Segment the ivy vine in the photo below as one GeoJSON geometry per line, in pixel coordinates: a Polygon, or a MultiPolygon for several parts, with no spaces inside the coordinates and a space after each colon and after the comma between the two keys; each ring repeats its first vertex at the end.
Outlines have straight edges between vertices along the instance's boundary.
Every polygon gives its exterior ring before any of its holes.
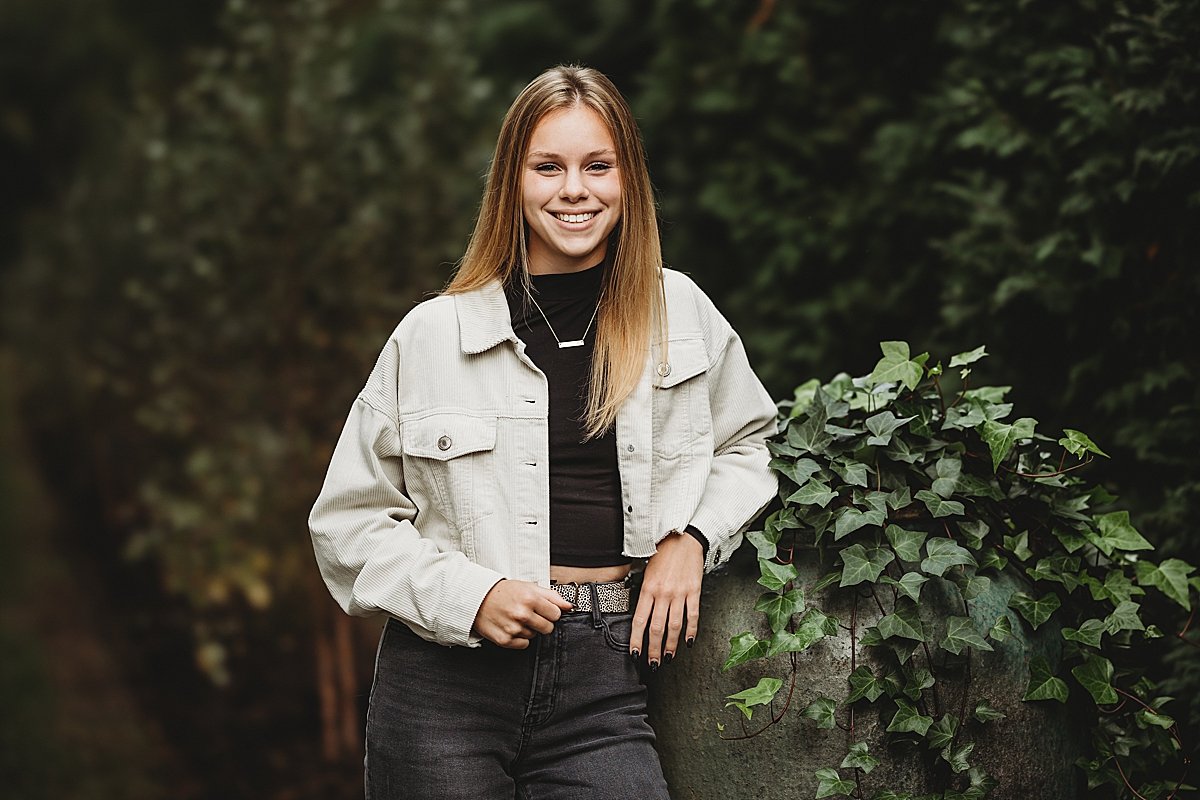
{"type": "MultiPolygon", "coordinates": [[[[1169,798],[1186,789],[1188,759],[1164,697],[1138,660],[1138,644],[1164,635],[1142,615],[1146,592],[1160,593],[1190,612],[1200,580],[1191,564],[1172,558],[1156,563],[1147,557],[1153,548],[1103,487],[1087,485],[1077,471],[1105,453],[1085,433],[1067,428],[1059,438],[1042,435],[1032,417],[1013,418],[1007,387],[971,385],[972,365],[987,355],[984,347],[953,356],[945,368],[925,354],[913,357],[906,342],[882,342],[882,357],[868,376],[808,382],[798,387],[771,450],[773,467],[780,475],[782,507],[747,539],[756,548],[762,588],[754,607],[765,614],[770,636],[746,632],[733,636],[724,670],[752,660],[786,656],[790,671],[727,697],[741,715],[742,734],[724,738],[750,738],[784,719],[793,697],[801,653],[824,638],[848,631],[851,659],[843,697],[819,697],[799,712],[819,728],[846,730],[850,742],[843,760],[816,770],[817,798],[840,796],[876,800],[978,800],[997,787],[996,779],[971,761],[979,729],[1004,715],[971,690],[972,660],[1013,634],[1015,625],[1061,633],[1063,658],[1056,664],[1032,654],[1024,702],[1065,703],[1074,692],[1095,707],[1091,751],[1078,761],[1091,791],[1107,785],[1117,797],[1169,798]],[[870,707],[881,713],[889,740],[913,740],[934,753],[943,791],[920,795],[904,787],[870,787],[869,773],[881,762],[859,737],[854,715],[870,707]],[[970,604],[999,576],[1013,576],[1022,583],[998,618],[980,628],[970,614],[970,604]],[[809,585],[802,585],[794,562],[799,550],[812,547],[834,568],[809,585]],[[811,600],[822,593],[853,593],[851,619],[839,620],[811,600]],[[962,612],[945,615],[920,600],[934,583],[962,612]],[[953,708],[938,693],[949,672],[966,684],[953,708]],[[875,624],[859,626],[859,601],[879,611],[875,624]],[[753,723],[756,708],[769,713],[767,723],[753,723]],[[858,663],[866,652],[877,667],[858,663]]],[[[1195,646],[1186,627],[1178,636],[1195,646]]]]}

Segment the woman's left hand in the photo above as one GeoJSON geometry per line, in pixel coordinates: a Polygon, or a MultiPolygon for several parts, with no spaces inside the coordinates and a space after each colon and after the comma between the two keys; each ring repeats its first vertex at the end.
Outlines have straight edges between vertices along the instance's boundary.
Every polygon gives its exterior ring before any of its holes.
{"type": "Polygon", "coordinates": [[[670,533],[658,544],[656,552],[647,562],[632,623],[630,652],[632,657],[638,658],[645,631],[649,633],[645,656],[652,669],[673,658],[678,646],[681,630],[689,643],[695,638],[698,628],[701,586],[704,564],[703,548],[697,540],[688,534],[670,533]]]}

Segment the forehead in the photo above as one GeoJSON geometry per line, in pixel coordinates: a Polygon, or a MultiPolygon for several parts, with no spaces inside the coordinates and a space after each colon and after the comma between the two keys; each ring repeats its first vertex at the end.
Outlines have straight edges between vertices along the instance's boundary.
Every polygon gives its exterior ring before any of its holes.
{"type": "Polygon", "coordinates": [[[529,151],[563,155],[575,155],[593,153],[600,150],[612,150],[615,154],[615,145],[610,131],[604,121],[596,111],[585,105],[576,105],[571,107],[551,111],[541,118],[535,126],[530,139],[529,151]]]}

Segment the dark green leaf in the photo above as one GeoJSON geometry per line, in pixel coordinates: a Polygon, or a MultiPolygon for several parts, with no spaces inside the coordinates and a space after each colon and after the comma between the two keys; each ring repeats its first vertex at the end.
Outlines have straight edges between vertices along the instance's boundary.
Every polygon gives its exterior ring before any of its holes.
{"type": "Polygon", "coordinates": [[[962,534],[964,543],[968,548],[976,550],[981,549],[985,538],[989,531],[989,527],[987,523],[981,520],[968,520],[959,523],[958,527],[962,534]]]}
{"type": "Polygon", "coordinates": [[[752,531],[746,534],[746,538],[749,543],[756,548],[758,558],[770,560],[775,558],[777,554],[777,546],[780,536],[778,532],[772,533],[765,531],[752,531]]]}
{"type": "Polygon", "coordinates": [[[881,761],[868,753],[868,745],[864,742],[857,742],[851,745],[848,753],[840,764],[840,768],[854,768],[863,770],[864,773],[870,773],[881,761]]]}
{"type": "Polygon", "coordinates": [[[923,585],[928,579],[928,577],[915,572],[907,572],[898,580],[894,579],[886,575],[882,576],[881,581],[887,585],[894,585],[905,595],[914,601],[919,601],[920,592],[923,585]]]}
{"type": "Polygon", "coordinates": [[[886,529],[885,533],[889,542],[902,560],[910,562],[920,561],[920,549],[926,538],[926,533],[922,531],[911,531],[894,524],[889,524],[886,529]]]}
{"type": "Polygon", "coordinates": [[[968,759],[974,748],[975,742],[965,742],[960,744],[952,750],[948,747],[941,752],[940,756],[948,762],[953,772],[960,773],[967,771],[970,767],[968,759]]]}
{"type": "Polygon", "coordinates": [[[975,561],[969,552],[950,539],[946,538],[932,538],[927,540],[925,544],[927,557],[921,562],[921,570],[933,576],[942,576],[948,568],[958,565],[966,565],[975,566],[975,561]]]}
{"type": "Polygon", "coordinates": [[[986,700],[980,700],[977,704],[972,716],[979,722],[987,722],[1005,718],[1005,714],[991,707],[986,700]]]}
{"type": "Polygon", "coordinates": [[[1078,457],[1083,457],[1084,453],[1090,452],[1104,457],[1108,457],[1087,435],[1079,431],[1071,429],[1064,429],[1065,436],[1058,441],[1067,451],[1078,457]]]}
{"type": "Polygon", "coordinates": [[[963,515],[965,510],[962,503],[943,499],[933,492],[928,490],[917,491],[916,499],[922,501],[933,517],[938,518],[949,516],[963,515]]]}
{"type": "Polygon", "coordinates": [[[1191,609],[1189,586],[1190,575],[1196,568],[1180,559],[1172,558],[1165,560],[1156,567],[1150,562],[1139,561],[1136,565],[1138,583],[1144,586],[1152,586],[1158,588],[1166,595],[1187,610],[1191,609]]]}
{"type": "Polygon", "coordinates": [[[944,456],[935,463],[935,471],[936,477],[931,488],[935,494],[944,499],[950,498],[954,492],[961,472],[961,459],[954,456],[944,456]]]}
{"type": "Polygon", "coordinates": [[[802,590],[794,588],[785,593],[768,592],[761,595],[755,605],[755,610],[760,611],[766,614],[772,631],[777,634],[785,628],[793,615],[803,609],[804,603],[804,596],[802,590]]]}
{"type": "Polygon", "coordinates": [[[864,512],[851,506],[845,506],[837,514],[835,526],[835,540],[839,540],[850,533],[867,525],[882,526],[886,515],[879,511],[870,511],[864,512]]]}
{"type": "Polygon", "coordinates": [[[1115,609],[1104,621],[1104,629],[1110,633],[1116,633],[1122,630],[1144,630],[1145,626],[1139,616],[1140,605],[1134,602],[1127,600],[1119,603],[1115,609]]]}
{"type": "Polygon", "coordinates": [[[864,422],[873,435],[867,441],[867,445],[884,446],[889,444],[896,429],[911,421],[914,417],[897,418],[891,411],[885,411],[870,417],[864,422]]]}
{"type": "Polygon", "coordinates": [[[1008,563],[1008,559],[1000,554],[995,548],[987,548],[981,555],[978,567],[980,570],[987,569],[992,569],[998,573],[1003,572],[1006,568],[1008,563]]]}
{"type": "Polygon", "coordinates": [[[816,505],[823,508],[827,506],[830,501],[837,496],[837,492],[833,490],[827,485],[818,480],[810,480],[786,498],[785,502],[803,505],[816,505]]]}
{"type": "Polygon", "coordinates": [[[910,349],[907,343],[897,341],[881,342],[883,357],[876,365],[869,378],[872,384],[891,383],[901,383],[911,390],[916,388],[923,376],[924,371],[921,365],[910,359],[910,349]]]}
{"type": "Polygon", "coordinates": [[[1089,540],[1107,556],[1111,556],[1114,551],[1131,551],[1150,550],[1154,547],[1130,524],[1128,511],[1119,511],[1105,514],[1097,519],[1100,529],[1099,536],[1092,535],[1089,540]]]}
{"type": "Polygon", "coordinates": [[[924,690],[934,686],[934,679],[932,674],[928,669],[922,668],[914,670],[908,675],[902,690],[907,697],[915,702],[919,700],[924,690]]]}
{"type": "Polygon", "coordinates": [[[803,486],[808,479],[821,470],[821,466],[811,458],[801,458],[793,462],[786,459],[772,459],[771,466],[786,476],[797,486],[803,486]]]}
{"type": "Polygon", "coordinates": [[[1064,639],[1081,643],[1094,648],[1100,649],[1102,635],[1106,630],[1104,621],[1097,619],[1088,619],[1081,624],[1078,629],[1067,627],[1062,628],[1062,635],[1064,639]]]}
{"type": "Polygon", "coordinates": [[[857,787],[853,781],[841,779],[837,771],[830,768],[816,769],[815,776],[818,781],[817,791],[815,795],[815,800],[828,797],[849,795],[857,787]]]}
{"type": "Polygon", "coordinates": [[[883,548],[875,547],[868,550],[862,544],[854,544],[841,550],[840,555],[844,565],[840,586],[844,587],[858,584],[866,581],[875,582],[888,564],[894,560],[894,555],[889,551],[883,548]]]}
{"type": "Polygon", "coordinates": [[[1025,694],[1022,699],[1031,701],[1052,699],[1065,704],[1069,694],[1067,686],[1064,681],[1053,674],[1046,659],[1040,656],[1033,656],[1030,660],[1030,680],[1025,694]]]}
{"type": "Polygon", "coordinates": [[[828,697],[820,696],[802,711],[802,716],[814,720],[820,729],[832,729],[835,725],[836,702],[828,697]]]}
{"type": "Polygon", "coordinates": [[[831,585],[840,581],[841,574],[841,570],[835,570],[824,575],[813,584],[807,591],[814,594],[831,585]]]}
{"type": "Polygon", "coordinates": [[[1146,725],[1155,726],[1165,729],[1169,729],[1173,727],[1175,722],[1173,718],[1164,714],[1154,712],[1143,709],[1137,713],[1137,719],[1146,725]]]}
{"type": "Polygon", "coordinates": [[[954,738],[959,726],[958,718],[954,714],[948,713],[930,727],[926,736],[926,743],[929,748],[939,750],[948,746],[954,738]]]}
{"type": "Polygon", "coordinates": [[[758,558],[761,576],[757,582],[769,590],[776,591],[780,590],[790,581],[795,579],[798,574],[796,568],[790,563],[780,564],[772,560],[758,558]]]}
{"type": "Polygon", "coordinates": [[[756,686],[734,694],[728,695],[726,699],[734,701],[726,704],[726,707],[736,706],[748,719],[752,718],[752,707],[758,705],[765,705],[770,703],[782,685],[782,680],[775,678],[761,678],[756,686]]]}
{"type": "Polygon", "coordinates": [[[1016,592],[1009,598],[1009,606],[1018,611],[1035,630],[1049,619],[1053,612],[1061,606],[1061,601],[1055,593],[1048,593],[1039,598],[1035,598],[1023,592],[1016,592]]]}
{"type": "Polygon", "coordinates": [[[993,471],[997,470],[1000,463],[1007,457],[1017,440],[1030,438],[1034,435],[1037,421],[1031,418],[1020,418],[1011,425],[994,421],[985,422],[979,429],[981,436],[990,449],[992,457],[993,471]]]}
{"type": "Polygon", "coordinates": [[[883,693],[883,688],[870,668],[866,666],[859,666],[849,675],[850,692],[846,699],[847,703],[852,703],[865,697],[869,702],[873,702],[883,693]]]}
{"type": "Polygon", "coordinates": [[[876,626],[882,639],[888,639],[898,637],[920,641],[924,641],[924,629],[915,605],[902,603],[898,605],[894,613],[886,615],[880,619],[876,626]]]}
{"type": "Polygon", "coordinates": [[[1114,670],[1112,663],[1104,657],[1085,651],[1083,664],[1074,667],[1071,671],[1078,681],[1092,696],[1097,704],[1112,704],[1118,702],[1118,696],[1112,685],[1114,670]]]}
{"type": "Polygon", "coordinates": [[[766,655],[771,656],[784,652],[802,652],[813,644],[826,636],[831,635],[828,625],[830,618],[814,608],[810,608],[801,619],[794,632],[782,631],[776,632],[771,638],[766,655]]]}
{"type": "Polygon", "coordinates": [[[921,736],[925,736],[929,728],[933,723],[933,719],[928,716],[921,715],[911,703],[902,698],[898,698],[896,702],[898,709],[886,729],[889,732],[901,733],[910,732],[916,733],[921,736]]]}
{"type": "Polygon", "coordinates": [[[868,486],[867,476],[868,474],[868,469],[866,465],[859,462],[832,462],[831,467],[848,485],[864,487],[868,486]]]}
{"type": "Polygon", "coordinates": [[[1012,635],[1012,628],[1010,619],[1006,613],[1002,613],[988,632],[988,637],[997,642],[1001,642],[1012,635]]]}
{"type": "Polygon", "coordinates": [[[1028,545],[1028,532],[1022,532],[1016,536],[1004,536],[1003,539],[1005,549],[1012,553],[1017,559],[1023,562],[1029,559],[1033,554],[1028,545]]]}
{"type": "Polygon", "coordinates": [[[912,502],[911,491],[907,485],[888,493],[886,501],[886,505],[893,510],[898,510],[907,506],[912,502]]]}
{"type": "Polygon", "coordinates": [[[730,655],[721,669],[727,670],[737,665],[765,655],[768,647],[768,642],[758,640],[755,635],[746,631],[730,638],[730,655]]]}
{"type": "Polygon", "coordinates": [[[956,655],[961,654],[962,650],[968,647],[978,650],[992,651],[993,649],[975,629],[970,617],[950,617],[948,620],[947,633],[941,644],[942,648],[956,655]]]}

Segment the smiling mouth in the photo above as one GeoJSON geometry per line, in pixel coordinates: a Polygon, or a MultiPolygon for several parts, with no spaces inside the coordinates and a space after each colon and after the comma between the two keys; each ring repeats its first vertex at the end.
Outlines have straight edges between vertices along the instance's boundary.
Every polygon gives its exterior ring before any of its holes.
{"type": "Polygon", "coordinates": [[[551,212],[552,216],[563,222],[570,223],[581,223],[589,221],[595,217],[599,212],[594,212],[574,213],[569,213],[551,212]]]}

